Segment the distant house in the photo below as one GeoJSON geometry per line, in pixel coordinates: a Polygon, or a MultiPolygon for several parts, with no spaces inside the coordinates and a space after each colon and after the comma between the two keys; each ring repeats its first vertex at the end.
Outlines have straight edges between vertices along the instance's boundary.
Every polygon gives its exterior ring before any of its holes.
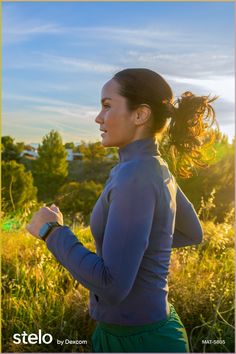
{"type": "Polygon", "coordinates": [[[69,161],[78,160],[82,160],[83,154],[81,153],[73,152],[73,149],[66,149],[67,153],[67,157],[66,160],[69,161]]]}
{"type": "Polygon", "coordinates": [[[37,159],[38,157],[38,153],[37,149],[35,149],[31,147],[31,149],[26,149],[21,152],[20,157],[25,157],[33,159],[37,159]]]}
{"type": "Polygon", "coordinates": [[[114,158],[114,154],[112,153],[109,154],[105,157],[108,159],[113,159],[114,158]]]}
{"type": "MultiPolygon", "coordinates": [[[[37,149],[31,146],[26,146],[26,149],[21,152],[20,157],[25,157],[31,159],[36,159],[39,157],[37,149]]],[[[82,160],[83,154],[81,153],[73,152],[73,149],[64,149],[67,151],[67,155],[66,160],[69,161],[78,160],[82,160]]]]}

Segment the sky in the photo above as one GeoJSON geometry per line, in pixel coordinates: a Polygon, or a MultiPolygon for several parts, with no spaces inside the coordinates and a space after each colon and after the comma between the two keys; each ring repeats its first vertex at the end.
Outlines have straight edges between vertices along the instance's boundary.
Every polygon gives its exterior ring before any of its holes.
{"type": "Polygon", "coordinates": [[[229,136],[229,142],[235,136],[234,117],[234,3],[230,2],[126,2],[67,2],[49,3],[41,2],[18,3],[2,3],[2,94],[3,98],[2,119],[2,134],[14,137],[16,141],[23,141],[27,143],[40,143],[43,137],[53,129],[59,131],[64,142],[97,141],[101,140],[98,126],[94,121],[100,109],[101,88],[117,71],[131,67],[144,67],[155,71],[162,75],[171,86],[176,98],[186,91],[191,91],[197,95],[219,95],[214,107],[221,131],[229,136]]]}

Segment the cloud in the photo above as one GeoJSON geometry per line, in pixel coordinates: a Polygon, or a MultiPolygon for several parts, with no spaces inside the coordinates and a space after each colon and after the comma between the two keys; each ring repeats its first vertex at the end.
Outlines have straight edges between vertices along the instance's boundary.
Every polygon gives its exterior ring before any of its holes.
{"type": "Polygon", "coordinates": [[[114,41],[124,45],[125,44],[131,45],[132,47],[139,46],[137,47],[152,48],[158,46],[161,42],[177,36],[181,38],[180,32],[176,30],[168,31],[163,28],[149,25],[141,28],[115,27],[111,26],[107,27],[84,27],[67,29],[67,33],[71,33],[72,37],[71,44],[77,44],[80,36],[82,36],[88,40],[104,40],[114,42],[114,41]],[[76,37],[78,39],[76,42],[76,37]]]}
{"type": "Polygon", "coordinates": [[[166,79],[171,81],[177,84],[185,84],[186,88],[190,85],[195,88],[197,94],[202,88],[204,92],[201,94],[206,94],[205,92],[208,92],[208,94],[219,96],[221,100],[227,101],[233,103],[235,97],[234,76],[212,76],[208,79],[202,78],[190,78],[165,75],[166,79]]]}
{"type": "MultiPolygon", "coordinates": [[[[42,66],[45,67],[56,70],[61,70],[77,72],[78,71],[86,71],[100,73],[111,73],[115,72],[120,69],[119,68],[118,66],[110,64],[104,63],[100,63],[96,61],[89,60],[85,60],[78,58],[61,56],[57,55],[41,54],[41,59],[40,61],[42,66]]],[[[40,67],[40,63],[38,63],[39,65],[40,67]]]]}
{"type": "Polygon", "coordinates": [[[20,101],[26,102],[30,102],[46,104],[67,107],[74,107],[78,109],[91,109],[91,107],[80,105],[62,100],[50,99],[51,98],[30,96],[15,94],[4,94],[3,92],[3,100],[20,101]]]}
{"type": "Polygon", "coordinates": [[[164,48],[147,52],[139,50],[129,50],[122,61],[123,65],[131,65],[137,67],[143,67],[147,66],[158,72],[162,73],[163,75],[180,76],[191,78],[207,78],[211,76],[220,75],[228,76],[229,75],[234,76],[234,60],[233,51],[228,49],[222,55],[222,49],[219,45],[212,52],[208,47],[205,51],[202,47],[196,48],[191,52],[190,48],[186,49],[181,47],[181,52],[177,51],[173,52],[173,48],[166,46],[164,48]]]}
{"type": "MultiPolygon", "coordinates": [[[[41,92],[45,94],[45,92],[56,92],[60,93],[61,92],[65,92],[70,91],[72,87],[71,86],[73,85],[66,84],[63,82],[49,82],[41,81],[37,80],[37,92],[41,92]]],[[[31,87],[31,83],[27,83],[29,84],[29,87],[31,87]]],[[[27,84],[25,84],[25,87],[27,87],[27,84]]]]}
{"type": "Polygon", "coordinates": [[[31,59],[28,55],[10,63],[12,58],[5,65],[12,68],[26,69],[35,68],[49,70],[69,72],[113,73],[126,66],[144,66],[171,75],[181,75],[192,77],[210,76],[217,72],[227,75],[233,75],[234,65],[233,42],[230,48],[229,41],[219,42],[213,34],[207,39],[203,33],[191,31],[187,32],[173,24],[166,25],[162,23],[158,26],[153,24],[145,24],[141,27],[132,27],[98,26],[68,26],[57,23],[51,23],[35,17],[31,19],[19,14],[15,11],[6,12],[5,8],[3,26],[3,43],[13,43],[28,40],[40,35],[47,35],[47,43],[51,40],[48,35],[58,36],[58,38],[53,37],[52,49],[56,43],[63,42],[67,53],[73,52],[72,45],[80,48],[78,55],[64,55],[39,52],[34,54],[30,53],[31,59]],[[93,48],[96,53],[97,60],[91,60],[92,55],[82,59],[81,48],[84,44],[88,53],[88,48],[93,48]],[[111,45],[113,50],[109,52],[111,45]]]}
{"type": "Polygon", "coordinates": [[[89,119],[92,117],[96,117],[98,113],[98,110],[92,108],[80,106],[77,108],[66,107],[50,106],[34,106],[34,109],[44,112],[49,112],[73,118],[83,118],[84,120],[89,119]]]}
{"type": "MultiPolygon", "coordinates": [[[[71,130],[68,124],[68,120],[72,125],[75,125],[80,127],[85,127],[89,130],[91,124],[95,126],[94,120],[100,110],[96,107],[76,104],[60,100],[48,99],[49,98],[17,95],[5,95],[3,99],[11,99],[11,101],[20,101],[25,103],[30,102],[23,111],[26,112],[26,117],[31,116],[30,120],[24,118],[18,122],[14,119],[16,126],[20,124],[21,125],[26,122],[32,124],[46,126],[55,124],[59,124],[61,128],[71,130]],[[48,122],[46,117],[50,116],[50,120],[48,122]],[[39,120],[39,116],[41,117],[39,120]]],[[[21,110],[13,112],[4,112],[5,116],[10,114],[11,118],[18,116],[19,112],[22,112],[22,108],[21,110]]],[[[8,125],[10,123],[3,118],[3,127],[8,125]]]]}
{"type": "Polygon", "coordinates": [[[78,72],[89,72],[99,74],[113,74],[121,69],[121,66],[115,65],[111,63],[99,62],[97,61],[99,60],[83,59],[75,57],[57,55],[53,55],[45,53],[35,53],[29,61],[25,60],[17,61],[19,62],[6,63],[7,69],[41,69],[54,72],[55,71],[71,73],[78,72]]]}
{"type": "Polygon", "coordinates": [[[20,13],[19,8],[11,4],[3,4],[2,19],[2,41],[3,45],[15,44],[20,42],[24,42],[29,40],[36,36],[43,35],[56,35],[64,33],[64,28],[56,23],[52,23],[43,21],[38,19],[36,15],[34,18],[26,18],[25,13],[20,13]]]}
{"type": "Polygon", "coordinates": [[[62,34],[64,29],[57,25],[52,23],[47,23],[45,24],[35,23],[17,24],[13,23],[15,24],[10,24],[3,26],[2,38],[3,45],[10,44],[14,44],[19,42],[23,42],[32,39],[32,37],[40,35],[55,35],[62,34]]]}
{"type": "Polygon", "coordinates": [[[212,104],[216,114],[216,118],[219,123],[221,129],[225,132],[231,137],[234,135],[234,124],[235,120],[234,111],[235,110],[234,95],[235,90],[234,83],[234,77],[230,76],[215,76],[208,79],[204,79],[180,77],[177,76],[165,75],[166,80],[168,81],[173,89],[176,98],[186,91],[190,91],[197,95],[202,95],[219,96],[217,100],[212,104]]]}
{"type": "Polygon", "coordinates": [[[58,112],[57,110],[37,110],[37,107],[27,107],[27,109],[18,110],[13,112],[3,112],[3,120],[2,135],[10,135],[18,141],[24,141],[27,143],[37,143],[41,142],[42,138],[52,130],[57,130],[61,135],[64,141],[71,141],[78,142],[82,140],[91,141],[96,141],[100,139],[100,134],[99,127],[94,120],[95,116],[93,114],[85,116],[81,110],[76,117],[69,116],[65,110],[64,114],[63,111],[58,112]]]}
{"type": "MultiPolygon", "coordinates": [[[[3,44],[12,44],[27,41],[41,35],[54,35],[66,36],[67,44],[76,45],[90,41],[95,45],[104,40],[130,46],[133,48],[137,47],[158,49],[166,46],[166,43],[171,43],[172,49],[181,46],[192,46],[198,40],[193,33],[186,33],[172,24],[167,25],[163,23],[157,26],[156,24],[145,24],[141,27],[134,27],[104,26],[72,26],[62,25],[56,22],[48,22],[36,16],[30,19],[26,17],[24,13],[20,13],[16,10],[4,7],[3,16],[3,44]]],[[[205,45],[201,41],[201,46],[205,45]]]]}
{"type": "Polygon", "coordinates": [[[116,48],[116,56],[110,55],[103,59],[92,60],[90,54],[87,59],[82,58],[78,55],[72,56],[58,55],[42,52],[35,52],[26,58],[22,58],[17,61],[8,61],[3,65],[9,69],[26,69],[45,70],[53,72],[56,71],[67,73],[80,72],[84,72],[100,74],[112,74],[127,67],[147,67],[165,75],[199,79],[206,78],[210,78],[213,76],[234,76],[233,55],[225,53],[202,52],[200,58],[200,53],[196,52],[192,53],[183,52],[182,54],[178,53],[170,53],[168,49],[143,53],[141,51],[129,50],[124,57],[123,49],[116,48]]]}
{"type": "Polygon", "coordinates": [[[176,29],[171,31],[160,27],[150,25],[143,28],[131,28],[108,26],[83,26],[85,27],[77,26],[67,26],[56,23],[46,22],[43,20],[36,17],[30,19],[26,18],[24,14],[20,14],[9,7],[4,7],[3,16],[3,44],[13,44],[19,42],[24,42],[32,39],[33,37],[41,35],[65,35],[71,43],[77,44],[82,38],[88,40],[104,40],[113,41],[145,47],[153,47],[155,41],[165,40],[174,36],[179,36],[181,39],[181,34],[176,29]]]}

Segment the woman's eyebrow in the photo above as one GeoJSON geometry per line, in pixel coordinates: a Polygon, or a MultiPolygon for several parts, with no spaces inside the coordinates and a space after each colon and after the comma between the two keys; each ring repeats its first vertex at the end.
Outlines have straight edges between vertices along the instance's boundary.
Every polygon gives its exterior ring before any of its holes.
{"type": "Polygon", "coordinates": [[[102,97],[101,102],[103,105],[104,101],[109,100],[113,100],[111,98],[107,97],[103,98],[102,97]]]}

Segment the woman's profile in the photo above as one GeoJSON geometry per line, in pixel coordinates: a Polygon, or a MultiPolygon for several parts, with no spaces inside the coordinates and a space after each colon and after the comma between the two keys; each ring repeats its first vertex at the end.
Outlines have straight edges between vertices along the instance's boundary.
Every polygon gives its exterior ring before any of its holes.
{"type": "Polygon", "coordinates": [[[84,286],[90,290],[90,315],[98,323],[92,338],[92,347],[94,352],[189,352],[188,338],[183,324],[173,305],[168,302],[168,274],[172,248],[199,244],[203,237],[201,225],[193,206],[179,187],[165,160],[165,156],[161,156],[156,136],[161,137],[164,131],[168,133],[168,148],[173,160],[176,174],[187,175],[201,162],[201,149],[210,136],[210,127],[215,118],[210,99],[205,96],[196,96],[189,92],[182,95],[177,104],[173,102],[173,93],[168,83],[157,73],[148,69],[124,69],[117,73],[103,86],[101,96],[101,110],[95,120],[101,130],[102,144],[106,147],[118,147],[119,162],[111,171],[102,193],[97,201],[91,214],[90,225],[96,245],[96,253],[92,252],[83,245],[67,226],[63,226],[63,217],[59,209],[54,205],[49,208],[43,207],[34,215],[27,229],[31,234],[44,240],[48,248],[62,265],[84,286]]]}

